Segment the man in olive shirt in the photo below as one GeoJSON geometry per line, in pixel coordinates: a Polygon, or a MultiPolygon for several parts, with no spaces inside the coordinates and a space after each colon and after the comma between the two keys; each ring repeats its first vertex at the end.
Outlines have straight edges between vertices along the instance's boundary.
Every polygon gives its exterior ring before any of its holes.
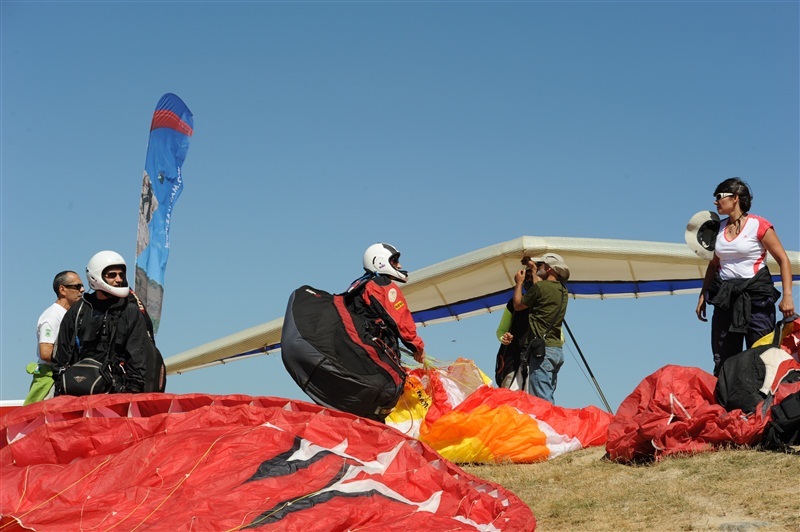
{"type": "Polygon", "coordinates": [[[522,289],[525,278],[525,270],[520,270],[515,276],[514,306],[515,310],[529,309],[529,319],[531,338],[543,338],[545,342],[544,357],[532,357],[529,361],[528,393],[553,403],[557,380],[557,374],[564,362],[563,352],[562,325],[566,312],[568,300],[568,292],[563,283],[569,279],[569,269],[561,256],[555,253],[547,253],[540,257],[532,258],[530,266],[537,268],[533,286],[523,296],[522,289]]]}

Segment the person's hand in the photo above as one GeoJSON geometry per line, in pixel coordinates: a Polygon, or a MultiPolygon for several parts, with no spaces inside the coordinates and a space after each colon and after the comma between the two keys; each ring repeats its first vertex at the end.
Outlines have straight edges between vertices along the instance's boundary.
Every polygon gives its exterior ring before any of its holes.
{"type": "Polygon", "coordinates": [[[513,336],[511,333],[507,332],[505,333],[504,333],[500,339],[500,342],[504,345],[509,345],[513,340],[513,336]]]}
{"type": "Polygon", "coordinates": [[[794,315],[795,311],[794,304],[793,300],[791,296],[787,297],[784,295],[779,305],[779,309],[783,314],[785,318],[789,318],[794,315]]]}
{"type": "Polygon", "coordinates": [[[696,312],[697,316],[700,321],[707,322],[706,313],[706,305],[705,298],[703,294],[701,294],[699,300],[698,304],[696,308],[696,312]]]}
{"type": "Polygon", "coordinates": [[[515,280],[516,285],[521,286],[523,283],[525,278],[525,274],[526,270],[525,269],[521,269],[516,273],[514,278],[515,280]]]}
{"type": "Polygon", "coordinates": [[[413,357],[415,361],[421,364],[423,364],[425,360],[425,355],[424,348],[423,350],[419,350],[415,352],[414,351],[413,357]]]}

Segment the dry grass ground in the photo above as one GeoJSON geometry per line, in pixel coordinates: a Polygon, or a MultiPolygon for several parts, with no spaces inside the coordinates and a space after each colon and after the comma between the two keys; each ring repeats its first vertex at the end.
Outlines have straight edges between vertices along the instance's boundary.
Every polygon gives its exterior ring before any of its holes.
{"type": "Polygon", "coordinates": [[[566,454],[546,463],[491,466],[472,465],[463,467],[466,471],[509,488],[532,509],[536,517],[538,530],[657,530],[800,531],[800,455],[739,449],[668,458],[658,463],[641,466],[622,465],[603,460],[604,448],[597,447],[566,454]]]}

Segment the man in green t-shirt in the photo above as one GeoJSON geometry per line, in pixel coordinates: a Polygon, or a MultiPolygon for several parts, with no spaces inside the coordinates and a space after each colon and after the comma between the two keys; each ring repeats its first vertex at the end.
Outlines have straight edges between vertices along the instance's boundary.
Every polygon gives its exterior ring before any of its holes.
{"type": "Polygon", "coordinates": [[[543,338],[545,343],[544,356],[531,358],[528,362],[528,373],[527,392],[553,403],[558,371],[563,364],[563,341],[561,328],[566,312],[568,300],[568,292],[563,283],[569,279],[569,269],[561,256],[555,253],[547,253],[542,256],[531,259],[531,267],[535,267],[534,285],[523,295],[522,287],[525,279],[525,270],[520,270],[515,276],[514,306],[515,310],[529,309],[530,338],[543,338]]]}

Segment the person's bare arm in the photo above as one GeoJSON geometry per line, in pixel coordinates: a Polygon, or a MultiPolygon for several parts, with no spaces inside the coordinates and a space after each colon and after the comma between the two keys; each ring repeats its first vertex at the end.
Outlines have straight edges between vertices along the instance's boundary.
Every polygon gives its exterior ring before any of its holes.
{"type": "Polygon", "coordinates": [[[515,275],[515,286],[513,300],[515,310],[522,310],[528,307],[522,303],[522,287],[524,282],[525,274],[525,270],[523,269],[518,271],[515,275]]]}
{"type": "Polygon", "coordinates": [[[706,306],[705,295],[715,275],[719,268],[719,258],[715,255],[708,265],[702,286],[696,310],[697,318],[704,322],[707,322],[706,311],[706,306]]]}
{"type": "Polygon", "coordinates": [[[54,349],[54,344],[50,343],[39,343],[39,355],[42,360],[48,363],[52,362],[52,356],[54,349]]]}
{"type": "Polygon", "coordinates": [[[786,319],[790,317],[795,313],[792,291],[792,280],[791,263],[774,229],[771,228],[767,230],[762,239],[762,243],[767,250],[779,265],[782,284],[782,297],[779,304],[779,308],[786,319]]]}

